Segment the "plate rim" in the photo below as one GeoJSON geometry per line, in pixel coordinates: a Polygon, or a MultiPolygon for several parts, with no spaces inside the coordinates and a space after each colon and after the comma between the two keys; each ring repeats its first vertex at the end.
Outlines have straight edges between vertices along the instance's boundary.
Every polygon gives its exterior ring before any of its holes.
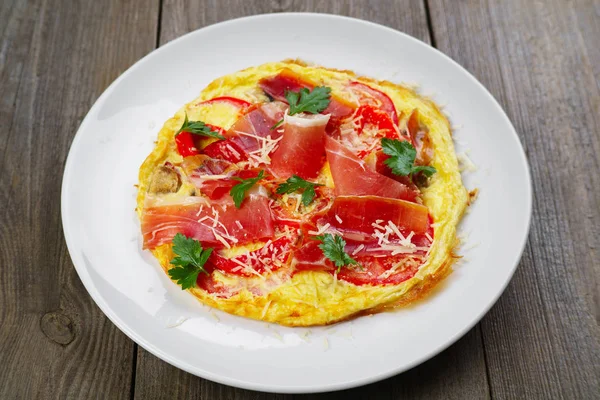
{"type": "Polygon", "coordinates": [[[102,93],[96,100],[85,116],[72,140],[64,167],[61,186],[61,219],[66,245],[73,265],[86,290],[100,309],[116,327],[135,343],[163,361],[194,375],[222,384],[247,389],[275,393],[309,393],[328,392],[352,388],[380,381],[399,374],[415,367],[437,355],[455,343],[474,327],[498,301],[512,279],[519,264],[528,241],[532,216],[532,186],[529,162],[522,143],[512,122],[498,101],[477,78],[457,62],[436,48],[408,34],[390,27],[362,19],[326,13],[302,12],[285,12],[283,13],[259,14],[231,19],[205,26],[182,35],[153,50],[138,60],[117,77],[102,93]],[[436,52],[464,73],[489,98],[501,117],[505,120],[510,128],[508,132],[517,143],[523,164],[527,184],[524,196],[527,206],[527,216],[526,227],[517,256],[501,288],[470,323],[451,336],[441,345],[431,349],[411,362],[368,377],[325,385],[311,386],[283,386],[259,384],[217,374],[171,356],[150,342],[143,340],[137,332],[128,325],[126,321],[120,319],[104,301],[89,277],[83,262],[76,254],[68,217],[68,192],[71,173],[74,167],[74,153],[80,148],[79,143],[93,113],[114,90],[123,79],[132,74],[144,63],[158,56],[165,48],[200,32],[253,19],[271,19],[274,18],[307,18],[336,19],[367,26],[399,35],[410,41],[436,52]]]}

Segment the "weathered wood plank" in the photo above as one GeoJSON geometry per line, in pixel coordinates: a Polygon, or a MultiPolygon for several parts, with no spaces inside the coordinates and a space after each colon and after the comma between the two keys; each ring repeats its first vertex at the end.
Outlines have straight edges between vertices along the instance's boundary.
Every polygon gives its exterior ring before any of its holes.
{"type": "MultiPolygon", "coordinates": [[[[3,2],[0,6],[0,21],[5,22],[2,26],[2,35],[0,41],[0,93],[3,93],[0,97],[0,166],[7,150],[10,128],[12,124],[16,98],[24,67],[24,61],[28,55],[35,25],[35,16],[38,11],[39,5],[24,1],[20,2],[15,0],[3,2]]],[[[0,190],[0,204],[5,204],[8,200],[8,193],[0,190]]]]}
{"type": "Polygon", "coordinates": [[[600,112],[599,74],[600,56],[597,44],[600,39],[599,5],[592,1],[548,1],[544,2],[506,1],[470,1],[430,0],[433,31],[437,46],[467,68],[484,83],[502,104],[515,125],[528,153],[534,186],[534,212],[529,242],[519,269],[505,295],[481,323],[489,370],[492,396],[498,398],[596,398],[600,392],[600,331],[599,327],[600,261],[598,256],[600,215],[600,112]]]}
{"type": "Polygon", "coordinates": [[[177,398],[216,399],[268,399],[287,400],[291,399],[342,400],[353,398],[372,400],[392,400],[400,398],[415,399],[485,399],[489,397],[480,328],[476,327],[454,345],[431,360],[402,374],[377,383],[353,389],[330,393],[299,395],[267,394],[234,388],[198,378],[182,371],[162,361],[140,348],[138,354],[136,386],[136,398],[145,399],[177,398]]]}
{"type": "Polygon", "coordinates": [[[118,0],[62,2],[40,0],[5,2],[0,7],[0,24],[3,30],[0,51],[0,82],[1,86],[0,121],[2,125],[0,171],[0,293],[0,398],[129,398],[134,346],[99,310],[81,284],[72,265],[65,246],[60,223],[60,190],[63,167],[72,138],[86,112],[105,87],[132,63],[154,48],[158,14],[158,0],[150,4],[146,1],[124,2],[118,0]]]}
{"type": "MultiPolygon", "coordinates": [[[[137,363],[135,397],[141,399],[176,398],[223,399],[240,399],[343,398],[350,396],[371,399],[392,399],[400,396],[417,399],[487,398],[489,394],[482,344],[479,329],[474,329],[454,346],[432,360],[402,375],[363,388],[331,394],[312,396],[271,395],[232,388],[201,379],[170,366],[140,348],[137,363]]],[[[160,43],[163,44],[185,33],[222,20],[260,13],[288,11],[302,11],[325,12],[362,18],[401,30],[426,42],[430,42],[425,9],[423,2],[407,1],[401,2],[387,1],[379,2],[375,5],[360,1],[337,1],[333,2],[311,1],[301,2],[285,1],[273,2],[232,0],[224,1],[209,0],[199,1],[165,0],[162,14],[160,43]]]]}

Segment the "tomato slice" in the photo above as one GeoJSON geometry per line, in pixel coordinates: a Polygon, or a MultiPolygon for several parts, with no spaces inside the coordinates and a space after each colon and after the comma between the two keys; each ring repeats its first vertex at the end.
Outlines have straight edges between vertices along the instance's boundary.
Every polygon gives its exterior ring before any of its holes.
{"type": "Polygon", "coordinates": [[[209,260],[214,267],[222,271],[232,274],[244,276],[250,276],[267,272],[275,271],[284,266],[288,259],[296,238],[289,236],[283,236],[273,241],[269,241],[266,245],[259,249],[231,258],[226,258],[218,252],[213,252],[209,260]]]}
{"type": "Polygon", "coordinates": [[[229,96],[222,96],[218,97],[204,101],[197,105],[207,105],[217,103],[225,103],[236,107],[242,109],[248,107],[252,105],[250,102],[237,98],[229,96]]]}
{"type": "Polygon", "coordinates": [[[183,131],[179,133],[175,136],[175,140],[178,152],[183,157],[187,157],[196,155],[200,154],[200,153],[194,142],[194,138],[192,133],[183,131]]]}
{"type": "Polygon", "coordinates": [[[361,117],[358,129],[358,134],[362,133],[366,125],[370,124],[376,127],[379,132],[380,137],[395,138],[399,137],[396,132],[396,126],[390,117],[387,113],[371,105],[363,105],[357,109],[356,114],[357,116],[361,117]]]}
{"type": "Polygon", "coordinates": [[[385,112],[396,126],[399,124],[399,118],[394,103],[388,95],[381,91],[373,88],[363,83],[354,81],[350,83],[350,88],[359,95],[361,104],[367,104],[371,103],[377,108],[385,112]]]}
{"type": "Polygon", "coordinates": [[[230,139],[226,139],[212,143],[207,146],[203,149],[203,153],[213,158],[223,159],[228,161],[234,163],[247,160],[246,154],[238,145],[235,141],[230,139]]]}

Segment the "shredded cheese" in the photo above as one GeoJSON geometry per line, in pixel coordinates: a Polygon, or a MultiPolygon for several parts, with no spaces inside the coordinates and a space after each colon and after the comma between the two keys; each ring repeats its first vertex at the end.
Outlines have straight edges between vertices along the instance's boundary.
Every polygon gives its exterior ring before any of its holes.
{"type": "Polygon", "coordinates": [[[352,253],[353,256],[357,254],[365,247],[364,244],[360,244],[352,253]]]}
{"type": "Polygon", "coordinates": [[[261,319],[264,319],[268,310],[272,302],[272,300],[269,300],[265,305],[265,306],[262,311],[261,315],[261,319]]]}
{"type": "Polygon", "coordinates": [[[242,155],[237,151],[229,144],[227,144],[226,147],[235,157],[239,158],[242,155]]]}
{"type": "Polygon", "coordinates": [[[320,227],[319,226],[317,231],[308,231],[309,234],[314,235],[318,235],[316,236],[323,234],[330,226],[329,222],[328,224],[327,222],[326,224],[320,227]]]}
{"type": "Polygon", "coordinates": [[[215,180],[226,179],[230,178],[230,175],[226,174],[214,175],[210,175],[206,174],[208,175],[201,175],[195,176],[198,178],[202,180],[215,180]]]}
{"type": "Polygon", "coordinates": [[[276,139],[272,139],[270,135],[263,137],[249,133],[235,130],[234,132],[239,134],[245,136],[251,137],[255,139],[259,142],[259,148],[255,150],[248,153],[250,163],[254,168],[262,164],[270,165],[271,160],[269,154],[275,150],[279,142],[283,137],[276,139]]]}
{"type": "Polygon", "coordinates": [[[473,163],[471,159],[467,156],[466,151],[465,153],[461,153],[457,155],[457,159],[459,162],[460,171],[463,172],[475,172],[477,169],[476,165],[473,163]]]}

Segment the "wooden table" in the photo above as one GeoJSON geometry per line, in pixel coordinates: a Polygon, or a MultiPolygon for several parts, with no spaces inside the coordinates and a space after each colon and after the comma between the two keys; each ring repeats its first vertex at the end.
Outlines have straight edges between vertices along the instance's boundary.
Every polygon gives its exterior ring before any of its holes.
{"type": "Polygon", "coordinates": [[[0,2],[0,332],[0,398],[105,398],[290,399],[304,396],[265,394],[231,388],[195,377],[161,361],[133,343],[104,316],[83,287],[73,267],[64,242],[60,218],[60,182],[70,143],[83,117],[103,90],[133,63],[157,47],[185,33],[224,20],[252,14],[288,11],[311,11],[353,16],[390,26],[433,45],[459,62],[477,77],[501,103],[517,129],[531,164],[534,193],[533,219],[529,241],[514,279],[488,315],[457,343],[433,359],[401,375],[362,388],[306,398],[433,399],[524,398],[600,399],[600,133],[600,2],[591,0],[376,1],[142,0],[4,0],[0,2]]]}

